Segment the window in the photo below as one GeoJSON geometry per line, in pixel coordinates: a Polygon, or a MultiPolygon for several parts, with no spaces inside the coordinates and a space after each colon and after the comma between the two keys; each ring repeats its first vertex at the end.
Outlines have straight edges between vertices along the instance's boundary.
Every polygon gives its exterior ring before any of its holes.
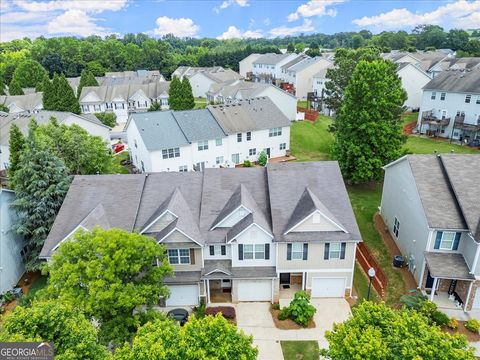
{"type": "Polygon", "coordinates": [[[282,128],[273,128],[269,129],[269,137],[273,137],[282,135],[282,128]]]}
{"type": "Polygon", "coordinates": [[[303,258],[303,243],[293,243],[292,246],[292,260],[302,260],[303,258]]]}
{"type": "Polygon", "coordinates": [[[242,133],[237,133],[237,142],[242,142],[242,133]]]}
{"type": "Polygon", "coordinates": [[[329,259],[340,259],[341,255],[341,243],[330,243],[329,252],[329,259]]]}
{"type": "Polygon", "coordinates": [[[145,172],[144,162],[142,160],[141,163],[142,172],[145,172]]]}
{"type": "Polygon", "coordinates": [[[439,249],[444,250],[452,250],[453,248],[453,244],[455,239],[456,233],[454,232],[443,232],[441,240],[439,249]]]}
{"type": "Polygon", "coordinates": [[[251,141],[251,132],[247,132],[246,135],[246,139],[247,141],[251,141]]]}
{"type": "Polygon", "coordinates": [[[245,260],[260,259],[265,259],[265,245],[263,244],[247,244],[243,245],[243,257],[245,260]]]}
{"type": "Polygon", "coordinates": [[[82,112],[84,112],[84,113],[89,111],[89,106],[87,105],[82,105],[82,112]]]}
{"type": "Polygon", "coordinates": [[[222,138],[217,138],[216,141],[216,146],[222,146],[222,138]]]}
{"type": "Polygon", "coordinates": [[[105,103],[106,108],[108,109],[112,108],[112,103],[105,103]]]}
{"type": "Polygon", "coordinates": [[[170,148],[168,149],[163,149],[162,151],[162,155],[163,159],[171,158],[180,157],[180,149],[178,148],[170,148]]]}
{"type": "Polygon", "coordinates": [[[208,150],[208,141],[199,141],[198,144],[198,151],[208,150]]]}
{"type": "Polygon", "coordinates": [[[252,148],[254,149],[249,149],[249,156],[252,156],[256,155],[256,148],[252,148]]]}
{"type": "Polygon", "coordinates": [[[240,162],[240,158],[238,153],[236,154],[232,154],[232,162],[235,164],[239,164],[240,162]]]}
{"type": "Polygon", "coordinates": [[[395,217],[394,222],[394,226],[393,231],[396,237],[398,238],[400,224],[397,218],[398,217],[395,217]]]}
{"type": "Polygon", "coordinates": [[[188,166],[186,165],[182,165],[184,166],[179,166],[179,172],[187,172],[188,170],[188,166]]]}
{"type": "Polygon", "coordinates": [[[436,92],[432,92],[431,97],[432,100],[435,100],[436,98],[436,92]]]}
{"type": "Polygon", "coordinates": [[[220,255],[226,255],[226,246],[224,245],[213,245],[209,246],[209,252],[211,256],[220,255]]]}
{"type": "Polygon", "coordinates": [[[476,102],[476,104],[480,104],[480,96],[478,96],[476,102]]]}
{"type": "Polygon", "coordinates": [[[471,95],[469,94],[467,95],[466,95],[465,99],[465,103],[470,103],[471,101],[471,95]]]}
{"type": "Polygon", "coordinates": [[[94,111],[101,111],[101,106],[99,105],[94,105],[94,111]]]}
{"type": "Polygon", "coordinates": [[[281,150],[285,150],[286,148],[286,143],[282,143],[279,145],[279,149],[281,150]]]}
{"type": "Polygon", "coordinates": [[[169,263],[172,264],[190,264],[190,250],[188,249],[168,249],[168,253],[169,263]]]}
{"type": "Polygon", "coordinates": [[[134,138],[134,145],[136,149],[138,147],[137,142],[136,138],[135,140],[134,138]]]}
{"type": "Polygon", "coordinates": [[[441,101],[445,100],[446,94],[445,92],[442,92],[440,98],[441,101]]]}

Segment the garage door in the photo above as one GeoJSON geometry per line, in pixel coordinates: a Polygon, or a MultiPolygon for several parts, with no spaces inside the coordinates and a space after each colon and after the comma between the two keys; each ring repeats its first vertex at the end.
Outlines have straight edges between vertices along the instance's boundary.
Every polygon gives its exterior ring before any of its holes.
{"type": "Polygon", "coordinates": [[[473,301],[472,309],[480,309],[480,288],[477,288],[475,294],[474,303],[473,301]]]}
{"type": "Polygon", "coordinates": [[[272,286],[272,280],[253,280],[251,281],[239,281],[237,289],[238,293],[238,301],[271,301],[272,297],[272,292],[271,294],[272,286]]]}
{"type": "Polygon", "coordinates": [[[312,297],[344,297],[345,287],[345,283],[346,279],[344,278],[312,278],[312,297]]]}
{"type": "Polygon", "coordinates": [[[198,305],[199,301],[198,286],[196,285],[177,285],[173,286],[169,286],[170,293],[170,297],[167,299],[166,304],[168,306],[181,306],[198,305]]]}

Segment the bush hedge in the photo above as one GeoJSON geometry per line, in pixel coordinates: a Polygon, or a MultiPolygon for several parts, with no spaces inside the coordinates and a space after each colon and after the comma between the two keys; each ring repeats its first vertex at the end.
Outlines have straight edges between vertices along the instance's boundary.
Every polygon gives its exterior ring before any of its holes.
{"type": "Polygon", "coordinates": [[[206,308],[205,313],[205,315],[211,315],[215,316],[217,313],[221,313],[222,316],[227,319],[235,319],[236,314],[234,308],[229,306],[218,306],[216,307],[210,307],[206,308]]]}

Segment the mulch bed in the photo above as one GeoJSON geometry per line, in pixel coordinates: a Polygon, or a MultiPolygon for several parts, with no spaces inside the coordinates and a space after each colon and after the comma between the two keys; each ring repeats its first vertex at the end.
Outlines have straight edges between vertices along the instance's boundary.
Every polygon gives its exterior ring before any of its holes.
{"type": "Polygon", "coordinates": [[[308,325],[308,326],[304,327],[298,324],[292,320],[291,319],[281,320],[278,319],[278,315],[280,312],[280,310],[276,310],[271,307],[270,308],[270,312],[276,328],[284,330],[288,330],[309,329],[314,328],[317,326],[316,325],[313,319],[312,319],[308,325]]]}
{"type": "Polygon", "coordinates": [[[457,330],[453,330],[447,327],[442,327],[442,330],[445,332],[453,335],[458,333],[464,335],[470,343],[471,342],[479,342],[480,340],[480,334],[471,332],[471,331],[465,328],[464,323],[463,321],[458,321],[458,328],[457,330]]]}

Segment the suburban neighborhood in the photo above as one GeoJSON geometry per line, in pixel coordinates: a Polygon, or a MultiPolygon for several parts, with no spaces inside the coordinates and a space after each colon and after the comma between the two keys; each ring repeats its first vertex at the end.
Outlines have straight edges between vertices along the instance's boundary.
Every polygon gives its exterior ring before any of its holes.
{"type": "Polygon", "coordinates": [[[0,359],[85,359],[246,360],[441,359],[472,360],[480,358],[480,50],[479,3],[475,0],[458,0],[442,3],[295,0],[273,3],[253,0],[133,2],[6,0],[0,10],[0,359]]]}

